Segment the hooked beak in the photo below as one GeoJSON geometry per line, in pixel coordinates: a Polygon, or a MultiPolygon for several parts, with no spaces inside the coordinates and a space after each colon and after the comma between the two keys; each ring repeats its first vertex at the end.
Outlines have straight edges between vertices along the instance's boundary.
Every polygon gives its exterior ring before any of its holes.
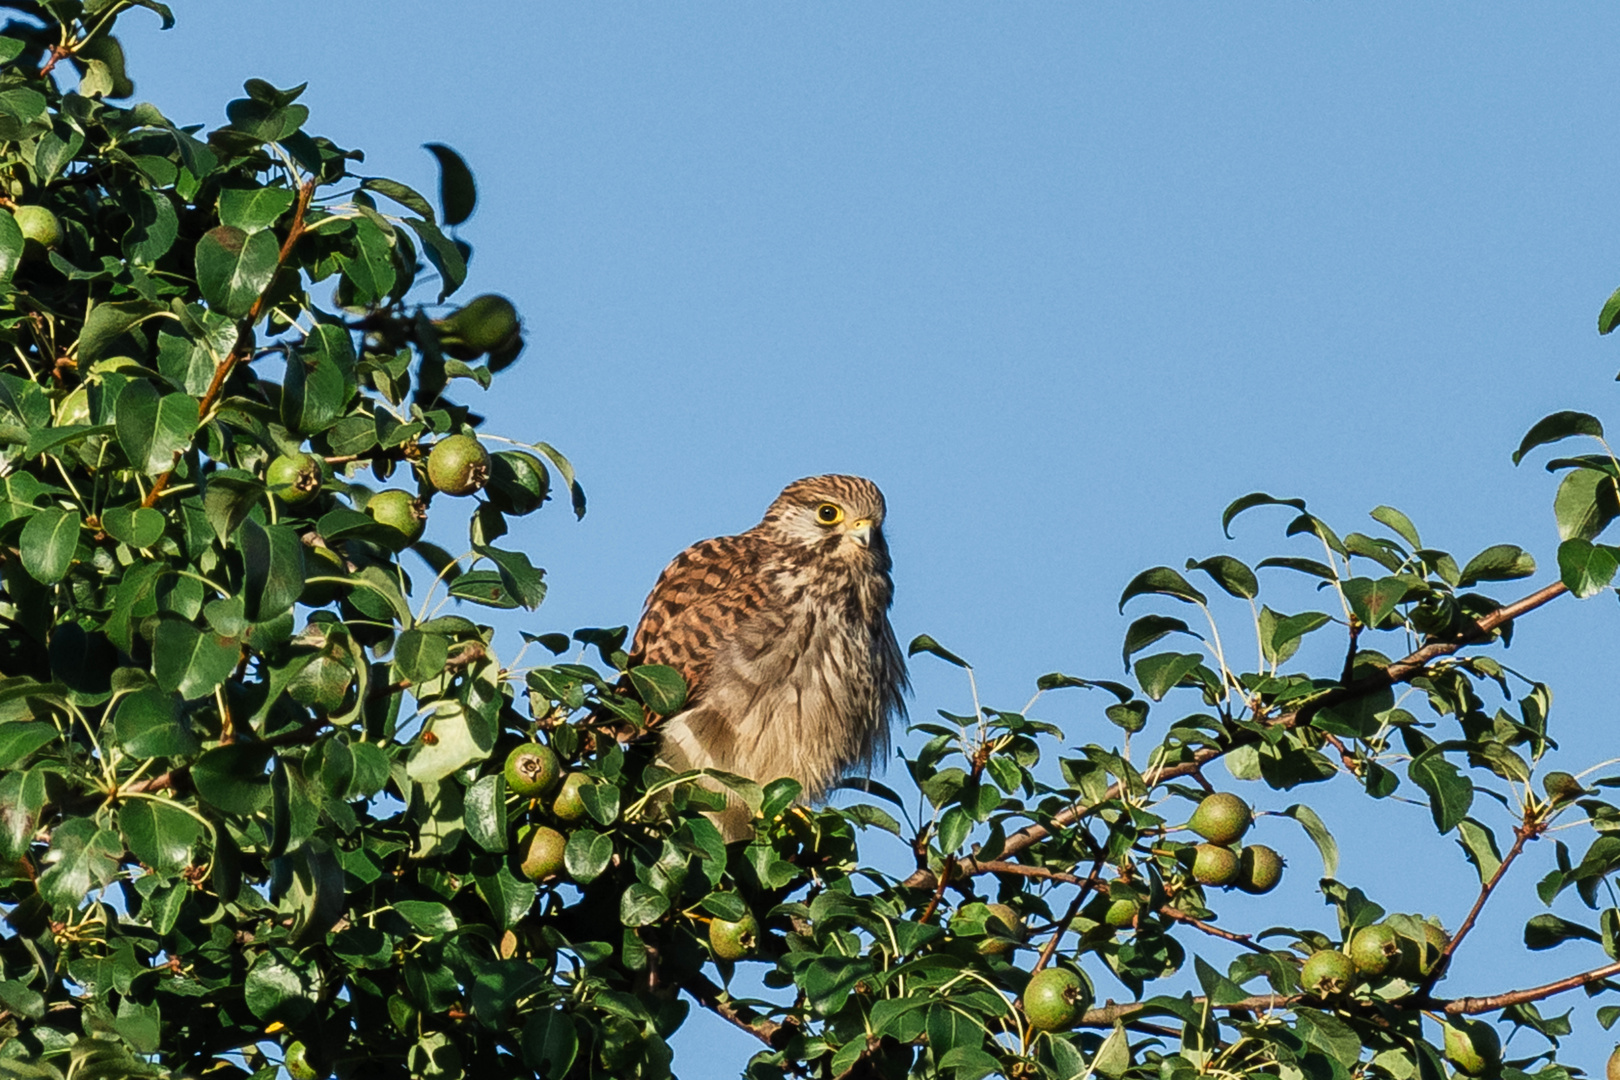
{"type": "Polygon", "coordinates": [[[867,519],[860,519],[852,522],[847,531],[846,535],[863,547],[870,547],[872,533],[874,529],[873,519],[867,519]]]}

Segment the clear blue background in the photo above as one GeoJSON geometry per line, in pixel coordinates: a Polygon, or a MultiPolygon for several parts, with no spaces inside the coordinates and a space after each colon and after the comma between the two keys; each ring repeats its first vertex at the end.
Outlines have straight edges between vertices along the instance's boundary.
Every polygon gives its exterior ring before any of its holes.
{"type": "MultiPolygon", "coordinates": [[[[466,292],[507,292],[525,312],[531,346],[481,403],[493,431],[552,442],[574,457],[592,502],[583,524],[557,506],[521,524],[515,537],[549,572],[551,595],[539,613],[504,625],[548,630],[631,622],[663,563],[692,540],[747,528],[789,479],[836,469],[870,475],[888,494],[901,640],[926,631],[975,662],[986,702],[1016,709],[1042,671],[1119,678],[1119,590],[1139,568],[1227,551],[1255,558],[1282,546],[1280,511],[1240,519],[1234,545],[1218,529],[1220,508],[1251,489],[1304,497],[1342,531],[1372,527],[1364,512],[1391,502],[1462,560],[1492,542],[1519,542],[1553,566],[1552,477],[1507,459],[1527,426],[1554,408],[1613,410],[1620,347],[1595,335],[1596,311],[1620,277],[1615,231],[1617,74],[1610,7],[1568,5],[1162,5],[578,4],[280,1],[181,5],[171,33],[142,11],[121,20],[138,94],[178,121],[217,124],[246,77],[310,85],[311,130],[367,152],[364,170],[433,190],[436,174],[421,142],[452,143],[478,172],[480,210],[461,233],[478,248],[466,292]]],[[[1268,810],[1308,797],[1339,830],[1346,878],[1394,910],[1434,912],[1455,928],[1478,888],[1472,871],[1416,804],[1370,804],[1341,783],[1290,793],[1240,789],[1268,810]]],[[[1613,595],[1580,604],[1567,599],[1525,621],[1507,661],[1555,685],[1559,764],[1577,770],[1613,754],[1616,611],[1613,595]]],[[[1526,955],[1517,942],[1552,850],[1544,841],[1514,871],[1442,991],[1476,995],[1546,981],[1606,962],[1595,944],[1526,955]]],[[[1252,931],[1282,920],[1331,926],[1315,887],[1318,858],[1291,823],[1268,820],[1255,834],[1288,853],[1294,870],[1273,897],[1225,901],[1223,924],[1252,931]]],[[[676,1040],[678,1073],[689,1078],[734,1076],[754,1044],[720,1022],[697,1015],[676,1040]]],[[[1036,709],[1080,741],[1114,741],[1095,698],[1071,690],[1036,709]]],[[[968,710],[960,672],[919,661],[914,715],[968,710]]],[[[1575,993],[1543,1005],[1578,1010],[1568,1061],[1599,1071],[1611,1044],[1575,993]]],[[[1271,578],[1283,611],[1323,605],[1307,588],[1271,578]]],[[[1246,640],[1245,609],[1230,607],[1226,640],[1246,640]]],[[[1513,598],[1553,577],[1502,587],[1513,598]]]]}

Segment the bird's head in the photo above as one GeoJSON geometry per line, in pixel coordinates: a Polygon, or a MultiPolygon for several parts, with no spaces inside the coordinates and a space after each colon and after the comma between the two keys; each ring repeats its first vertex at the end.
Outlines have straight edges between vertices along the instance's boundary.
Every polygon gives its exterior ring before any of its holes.
{"type": "Polygon", "coordinates": [[[828,553],[876,561],[883,570],[888,568],[889,558],[882,530],[886,504],[879,488],[866,478],[844,475],[826,475],[796,480],[780,494],[767,511],[760,528],[778,543],[825,549],[828,553]]]}

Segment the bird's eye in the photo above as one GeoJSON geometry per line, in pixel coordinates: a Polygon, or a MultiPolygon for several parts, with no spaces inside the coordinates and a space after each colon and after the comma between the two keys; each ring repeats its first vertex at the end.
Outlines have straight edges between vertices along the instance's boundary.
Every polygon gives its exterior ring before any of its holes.
{"type": "Polygon", "coordinates": [[[844,516],[844,511],[836,505],[831,503],[823,503],[818,506],[816,513],[818,521],[825,525],[834,525],[840,522],[844,516]]]}

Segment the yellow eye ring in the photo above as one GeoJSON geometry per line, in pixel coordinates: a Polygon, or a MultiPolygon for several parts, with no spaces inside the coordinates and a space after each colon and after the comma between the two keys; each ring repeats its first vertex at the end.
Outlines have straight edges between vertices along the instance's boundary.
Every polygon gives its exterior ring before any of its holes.
{"type": "Polygon", "coordinates": [[[842,521],[845,515],[843,510],[835,504],[829,503],[822,503],[817,507],[816,516],[819,523],[829,526],[835,525],[842,521]]]}

